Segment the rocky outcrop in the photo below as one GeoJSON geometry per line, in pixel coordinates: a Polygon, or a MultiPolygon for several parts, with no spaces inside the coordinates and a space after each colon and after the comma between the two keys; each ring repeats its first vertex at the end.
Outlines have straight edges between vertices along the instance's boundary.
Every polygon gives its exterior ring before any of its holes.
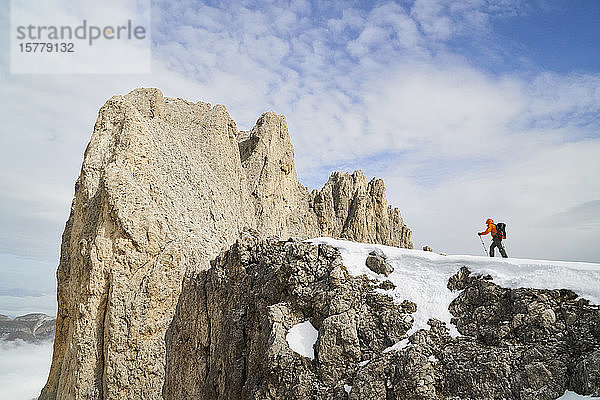
{"type": "Polygon", "coordinates": [[[262,234],[305,238],[326,235],[412,248],[410,235],[397,210],[388,207],[382,181],[374,180],[367,184],[363,173],[334,174],[323,190],[311,194],[297,181],[290,141],[284,117],[271,112],[263,114],[250,132],[239,132],[224,106],[167,98],[157,89],[138,89],[124,96],[113,96],[100,110],[75,188],[75,195],[63,235],[60,262],[57,272],[59,306],[51,372],[40,399],[159,399],[164,382],[165,352],[165,333],[171,322],[182,288],[183,277],[209,268],[209,262],[224,247],[234,242],[247,227],[256,229],[262,234]]]}
{"type": "Polygon", "coordinates": [[[365,262],[366,266],[372,271],[378,274],[383,274],[381,275],[389,276],[394,270],[392,266],[386,261],[385,254],[378,254],[378,252],[372,251],[368,256],[365,262]]]}
{"type": "Polygon", "coordinates": [[[182,295],[173,324],[167,336],[167,364],[164,394],[166,399],[202,398],[245,399],[345,398],[344,385],[350,384],[361,362],[371,359],[402,338],[412,325],[411,313],[417,309],[410,301],[397,306],[389,296],[375,292],[375,284],[364,277],[355,278],[349,275],[337,250],[327,245],[316,245],[294,241],[283,242],[275,239],[260,240],[256,233],[246,232],[239,241],[212,262],[212,268],[190,278],[189,288],[182,295]],[[294,352],[286,342],[286,335],[293,326],[308,320],[319,332],[314,348],[314,361],[294,352]]]}
{"type": "Polygon", "coordinates": [[[158,90],[137,90],[126,96],[114,96],[101,108],[76,186],[70,216],[63,235],[60,264],[57,272],[59,305],[52,366],[47,384],[41,394],[41,399],[157,398],[163,383],[164,367],[164,334],[171,320],[181,288],[181,282],[187,267],[202,267],[219,247],[239,234],[245,225],[253,224],[251,208],[238,150],[235,125],[222,106],[212,107],[205,103],[194,104],[178,99],[164,99],[158,90]]]}
{"type": "Polygon", "coordinates": [[[13,319],[0,314],[0,340],[10,341],[21,340],[30,343],[37,343],[53,339],[55,334],[55,318],[42,313],[33,313],[20,316],[13,319]]]}
{"type": "Polygon", "coordinates": [[[597,362],[600,346],[600,309],[568,290],[514,289],[503,288],[490,281],[491,277],[471,276],[468,269],[464,268],[449,281],[449,288],[462,291],[449,307],[454,317],[453,321],[463,337],[451,338],[444,323],[434,320],[429,321],[430,329],[418,331],[409,337],[408,346],[378,358],[357,372],[349,399],[387,398],[397,399],[557,399],[568,389],[584,395],[598,395],[600,390],[597,362]]]}
{"type": "Polygon", "coordinates": [[[294,165],[294,151],[291,143],[284,116],[269,112],[261,116],[252,130],[248,132],[242,132],[238,137],[241,164],[246,174],[249,197],[253,202],[256,225],[256,229],[267,234],[275,234],[282,237],[299,236],[303,237],[320,235],[316,225],[316,215],[308,208],[309,198],[308,189],[299,183],[294,165]]]}
{"type": "Polygon", "coordinates": [[[318,227],[321,236],[327,236],[343,238],[366,243],[379,243],[408,248],[413,248],[411,231],[404,224],[398,209],[387,205],[386,192],[382,179],[373,179],[367,184],[366,178],[362,172],[356,170],[353,174],[334,172],[321,191],[314,190],[311,194],[311,205],[317,217],[318,227]]]}
{"type": "Polygon", "coordinates": [[[557,399],[568,389],[586,395],[599,395],[598,362],[600,351],[600,309],[568,290],[508,289],[494,284],[488,276],[472,276],[465,267],[450,279],[448,288],[462,291],[449,307],[461,336],[451,337],[445,323],[431,318],[428,331],[421,329],[404,339],[412,324],[411,314],[418,307],[409,300],[397,305],[364,276],[353,277],[348,274],[337,250],[329,246],[271,239],[259,241],[256,234],[246,233],[238,242],[214,261],[211,269],[189,279],[191,289],[182,296],[172,327],[167,336],[167,369],[164,395],[166,399],[199,398],[244,399],[456,399],[557,399]],[[313,359],[294,352],[286,339],[295,325],[308,320],[318,331],[313,359]],[[402,339],[405,345],[386,349],[402,339]]]}

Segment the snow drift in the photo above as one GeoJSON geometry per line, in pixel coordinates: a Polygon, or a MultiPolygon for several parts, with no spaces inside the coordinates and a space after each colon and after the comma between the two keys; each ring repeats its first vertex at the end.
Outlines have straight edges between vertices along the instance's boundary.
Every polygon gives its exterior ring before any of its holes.
{"type": "Polygon", "coordinates": [[[321,243],[328,244],[338,249],[349,272],[354,276],[365,275],[371,279],[382,281],[389,280],[395,285],[395,289],[379,290],[391,296],[399,302],[407,299],[417,304],[417,311],[414,315],[415,322],[408,336],[419,329],[428,329],[427,320],[432,317],[447,323],[453,335],[458,335],[456,329],[451,323],[451,315],[448,309],[449,305],[459,295],[447,288],[448,279],[462,267],[467,267],[472,273],[491,276],[496,284],[509,288],[570,289],[594,304],[600,304],[600,264],[590,263],[520,259],[511,258],[507,259],[465,255],[441,255],[431,252],[405,249],[383,245],[359,243],[325,237],[308,240],[316,244],[321,243]],[[386,260],[395,269],[388,277],[372,272],[365,264],[365,260],[372,251],[385,254],[386,260]]]}

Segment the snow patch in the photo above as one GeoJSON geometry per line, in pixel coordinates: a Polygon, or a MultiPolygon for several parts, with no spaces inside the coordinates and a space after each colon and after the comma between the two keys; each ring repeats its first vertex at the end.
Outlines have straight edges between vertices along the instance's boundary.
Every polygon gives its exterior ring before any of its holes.
{"type": "MultiPolygon", "coordinates": [[[[413,328],[406,334],[410,335],[420,329],[429,329],[427,322],[431,317],[445,322],[450,331],[451,337],[460,335],[454,325],[450,323],[451,315],[448,309],[451,302],[458,296],[460,292],[451,292],[447,287],[448,279],[465,266],[474,274],[491,275],[494,283],[503,287],[512,288],[526,287],[544,289],[570,289],[595,304],[600,304],[600,264],[588,263],[519,259],[510,258],[506,259],[463,255],[451,255],[443,256],[430,252],[372,244],[367,244],[322,237],[308,241],[315,244],[323,243],[331,245],[340,251],[344,264],[352,276],[364,275],[381,283],[388,278],[397,288],[381,292],[388,294],[399,304],[404,300],[409,300],[417,304],[417,311],[412,315],[414,319],[413,328]],[[395,270],[386,278],[371,271],[365,264],[366,258],[371,251],[385,254],[386,260],[395,270]]],[[[384,351],[397,350],[407,345],[408,341],[404,339],[384,351]]]]}
{"type": "Polygon", "coordinates": [[[314,350],[313,345],[315,344],[318,337],[318,332],[309,321],[304,321],[304,322],[296,324],[290,329],[286,335],[286,340],[290,348],[297,353],[312,360],[314,357],[314,350]]]}
{"type": "Polygon", "coordinates": [[[352,386],[344,384],[344,389],[346,392],[346,393],[350,394],[351,390],[352,390],[352,386]]]}
{"type": "Polygon", "coordinates": [[[596,397],[580,395],[574,392],[570,391],[567,390],[562,396],[557,399],[558,400],[574,400],[585,399],[589,399],[598,398],[596,397]]]}
{"type": "Polygon", "coordinates": [[[383,350],[383,353],[386,353],[392,351],[396,351],[408,346],[409,342],[409,338],[405,338],[393,345],[383,350]]]}

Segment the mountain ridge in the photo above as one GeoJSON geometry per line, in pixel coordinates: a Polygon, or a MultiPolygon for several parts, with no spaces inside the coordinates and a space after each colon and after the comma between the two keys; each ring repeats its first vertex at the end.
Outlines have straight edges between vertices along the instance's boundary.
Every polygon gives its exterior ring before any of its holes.
{"type": "Polygon", "coordinates": [[[264,113],[250,132],[241,135],[224,106],[164,97],[159,90],[141,88],[124,95],[113,96],[100,109],[75,187],[75,194],[62,239],[60,262],[57,271],[58,309],[52,366],[40,399],[137,398],[158,399],[163,388],[165,360],[165,333],[171,323],[185,277],[209,268],[209,262],[223,248],[233,243],[246,228],[257,229],[261,234],[305,238],[327,235],[412,247],[411,235],[398,210],[387,205],[383,182],[375,180],[368,184],[362,172],[334,175],[322,190],[310,192],[296,180],[294,155],[284,117],[271,112],[264,113]]]}
{"type": "MultiPolygon", "coordinates": [[[[166,399],[195,398],[277,399],[455,399],[559,399],[567,391],[596,396],[600,395],[599,367],[600,353],[600,307],[563,286],[560,277],[566,274],[528,260],[523,265],[512,259],[443,256],[420,251],[325,238],[305,241],[262,239],[254,232],[245,232],[231,248],[223,251],[213,262],[211,269],[190,277],[189,290],[184,292],[167,339],[168,357],[164,395],[166,399]],[[387,275],[372,270],[367,260],[375,253],[392,267],[387,275]],[[300,325],[313,333],[302,338],[289,338],[300,325]],[[541,288],[528,287],[533,279],[541,288]],[[308,354],[298,348],[315,350],[308,354]]],[[[571,269],[573,282],[593,299],[600,298],[600,265],[553,265],[557,268],[571,269]]]]}

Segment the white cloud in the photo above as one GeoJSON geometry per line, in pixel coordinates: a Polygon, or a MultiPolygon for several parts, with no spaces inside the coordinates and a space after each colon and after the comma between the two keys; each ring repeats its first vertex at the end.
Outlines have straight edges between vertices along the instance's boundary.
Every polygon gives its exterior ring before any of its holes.
{"type": "MultiPolygon", "coordinates": [[[[52,293],[35,296],[4,296],[0,295],[0,314],[6,315],[12,318],[32,313],[42,313],[53,316],[56,316],[57,312],[57,303],[55,290],[52,293]]],[[[42,277],[45,271],[41,271],[41,273],[38,277],[42,277]]],[[[12,283],[10,280],[6,283],[12,283]]]]}
{"type": "Polygon", "coordinates": [[[369,128],[371,132],[377,132],[382,140],[381,146],[391,146],[400,150],[408,148],[418,151],[433,151],[438,155],[449,155],[456,156],[481,152],[498,141],[498,135],[505,132],[507,124],[522,110],[524,101],[516,83],[493,80],[469,67],[450,65],[438,67],[428,63],[403,66],[383,79],[379,78],[366,82],[364,98],[370,121],[369,128]]]}
{"type": "Polygon", "coordinates": [[[549,229],[562,228],[597,229],[600,222],[600,200],[592,200],[570,207],[564,211],[552,215],[542,222],[542,226],[549,229]]]}
{"type": "Polygon", "coordinates": [[[411,13],[419,24],[425,34],[435,40],[445,40],[450,38],[453,33],[453,24],[449,17],[443,14],[444,8],[444,2],[437,0],[416,0],[412,8],[411,13]]]}
{"type": "Polygon", "coordinates": [[[345,30],[358,30],[364,23],[364,18],[358,10],[353,9],[349,8],[342,11],[342,16],[339,18],[332,18],[327,21],[327,27],[334,33],[338,35],[343,34],[345,30]]]}
{"type": "Polygon", "coordinates": [[[389,39],[387,31],[385,29],[375,26],[367,26],[361,33],[357,39],[348,45],[348,49],[351,55],[355,57],[363,57],[372,51],[374,46],[389,39]]]}
{"type": "Polygon", "coordinates": [[[352,55],[356,57],[365,56],[366,53],[362,54],[353,53],[354,46],[361,46],[370,51],[367,57],[371,57],[378,52],[382,52],[388,56],[399,49],[406,51],[422,51],[421,47],[423,38],[417,27],[417,23],[409,17],[405,9],[394,3],[384,3],[371,10],[361,26],[363,30],[355,41],[350,42],[348,47],[352,55]]]}
{"type": "Polygon", "coordinates": [[[529,86],[529,94],[532,99],[528,115],[532,123],[544,126],[559,127],[578,124],[581,129],[582,133],[588,133],[590,121],[593,121],[596,125],[591,127],[597,132],[598,125],[597,114],[600,107],[600,74],[574,74],[562,75],[545,72],[535,77],[529,86]]]}
{"type": "Polygon", "coordinates": [[[19,400],[30,400],[39,396],[42,388],[45,384],[50,368],[52,353],[52,342],[49,342],[37,345],[24,343],[19,341],[15,342],[6,342],[0,341],[0,398],[4,399],[19,400]]]}
{"type": "Polygon", "coordinates": [[[506,245],[510,256],[526,258],[595,261],[600,260],[600,250],[593,243],[600,227],[597,223],[582,226],[580,218],[574,218],[568,223],[564,218],[558,219],[556,214],[577,210],[581,203],[596,204],[600,190],[600,182],[590,171],[600,170],[600,162],[597,156],[600,151],[600,140],[595,140],[546,147],[517,162],[510,162],[492,169],[473,169],[451,176],[432,186],[425,186],[406,178],[406,171],[401,168],[389,170],[384,176],[389,193],[388,199],[401,207],[408,224],[414,231],[415,244],[420,247],[426,244],[441,252],[476,254],[484,252],[475,232],[483,231],[485,220],[490,217],[507,223],[509,235],[506,245]]]}

